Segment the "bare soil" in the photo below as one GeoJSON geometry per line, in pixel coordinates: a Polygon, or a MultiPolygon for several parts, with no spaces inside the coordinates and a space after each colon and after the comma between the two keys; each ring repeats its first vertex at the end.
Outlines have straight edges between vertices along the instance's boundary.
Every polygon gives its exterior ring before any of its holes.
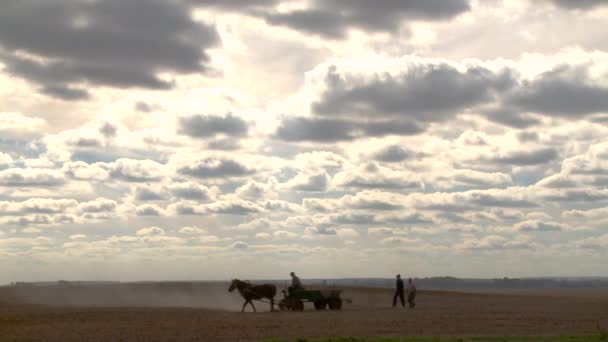
{"type": "Polygon", "coordinates": [[[254,341],[273,338],[322,337],[354,336],[359,337],[419,336],[445,337],[450,336],[527,336],[550,335],[598,335],[598,326],[608,328],[608,290],[524,291],[497,293],[473,293],[438,291],[419,291],[416,309],[392,308],[392,290],[353,288],[344,290],[343,297],[353,301],[345,304],[341,312],[315,311],[311,304],[307,304],[305,312],[268,312],[268,305],[263,303],[256,304],[261,313],[240,313],[241,301],[237,293],[228,293],[226,284],[201,284],[196,285],[121,285],[94,287],[36,288],[0,288],[0,341],[254,341]]]}

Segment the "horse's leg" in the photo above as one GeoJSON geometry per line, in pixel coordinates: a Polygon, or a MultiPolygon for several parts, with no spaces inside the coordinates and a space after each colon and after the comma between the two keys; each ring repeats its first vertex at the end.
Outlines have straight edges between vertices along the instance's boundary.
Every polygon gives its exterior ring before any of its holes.
{"type": "Polygon", "coordinates": [[[243,305],[241,313],[242,312],[244,312],[246,306],[249,301],[250,300],[246,300],[243,305]]]}
{"type": "Polygon", "coordinates": [[[272,297],[271,299],[270,297],[271,311],[272,312],[274,312],[274,297],[272,297]]]}
{"type": "Polygon", "coordinates": [[[249,302],[254,311],[254,312],[258,312],[257,311],[253,303],[253,301],[251,301],[249,302]]]}

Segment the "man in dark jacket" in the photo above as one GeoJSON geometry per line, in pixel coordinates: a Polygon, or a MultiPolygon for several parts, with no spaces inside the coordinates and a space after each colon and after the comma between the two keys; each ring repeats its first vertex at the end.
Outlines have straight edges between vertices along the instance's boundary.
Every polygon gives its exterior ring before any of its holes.
{"type": "Polygon", "coordinates": [[[402,279],[401,278],[400,274],[399,273],[396,277],[396,291],[393,298],[393,307],[395,307],[397,303],[397,297],[399,297],[402,306],[405,307],[404,292],[404,284],[402,279]]]}

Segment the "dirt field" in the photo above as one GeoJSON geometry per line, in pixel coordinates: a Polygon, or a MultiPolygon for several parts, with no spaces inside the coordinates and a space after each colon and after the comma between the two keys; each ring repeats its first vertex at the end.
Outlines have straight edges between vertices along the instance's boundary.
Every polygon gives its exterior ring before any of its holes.
{"type": "MultiPolygon", "coordinates": [[[[306,311],[301,313],[283,312],[239,313],[241,301],[236,293],[228,294],[226,284],[170,285],[149,284],[90,287],[37,288],[0,288],[0,340],[31,341],[169,341],[252,341],[274,338],[353,336],[362,337],[399,336],[578,335],[598,334],[597,324],[608,328],[608,290],[492,293],[475,294],[469,293],[419,291],[418,306],[413,310],[391,307],[392,294],[389,290],[371,289],[346,289],[344,297],[352,299],[352,304],[346,304],[342,312],[315,312],[309,303],[306,311]]],[[[267,310],[267,305],[260,303],[257,308],[267,310]]]]}

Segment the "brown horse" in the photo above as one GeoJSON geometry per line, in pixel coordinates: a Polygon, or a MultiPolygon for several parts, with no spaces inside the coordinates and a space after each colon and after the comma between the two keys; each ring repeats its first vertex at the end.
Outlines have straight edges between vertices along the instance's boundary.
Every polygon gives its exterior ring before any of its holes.
{"type": "Polygon", "coordinates": [[[233,279],[228,291],[233,292],[236,288],[240,294],[245,300],[241,312],[244,312],[246,305],[249,303],[255,312],[257,312],[252,300],[260,300],[266,298],[270,300],[271,307],[271,311],[274,311],[274,297],[277,291],[275,285],[270,284],[254,285],[248,282],[239,280],[240,279],[233,279]]]}

